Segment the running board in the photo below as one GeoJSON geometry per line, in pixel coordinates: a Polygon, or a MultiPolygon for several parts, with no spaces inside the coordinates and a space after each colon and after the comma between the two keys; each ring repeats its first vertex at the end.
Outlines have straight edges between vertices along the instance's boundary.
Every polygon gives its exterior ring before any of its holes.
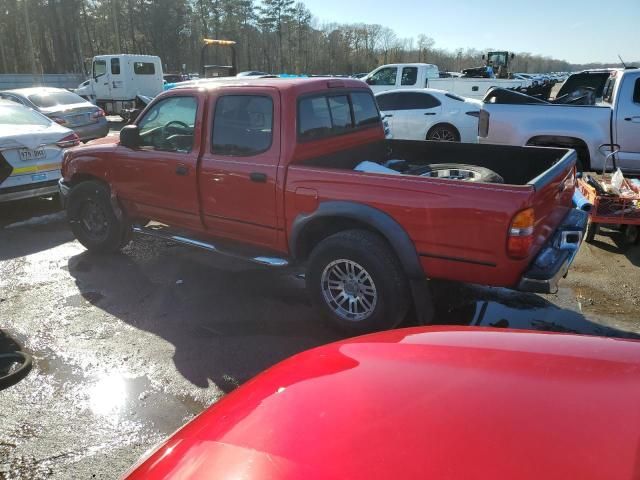
{"type": "Polygon", "coordinates": [[[289,261],[283,258],[267,256],[248,256],[227,250],[224,250],[211,243],[176,234],[166,231],[162,228],[153,228],[134,225],[133,232],[139,234],[146,235],[167,240],[186,245],[200,248],[212,252],[266,266],[273,267],[285,267],[289,265],[289,261]]]}

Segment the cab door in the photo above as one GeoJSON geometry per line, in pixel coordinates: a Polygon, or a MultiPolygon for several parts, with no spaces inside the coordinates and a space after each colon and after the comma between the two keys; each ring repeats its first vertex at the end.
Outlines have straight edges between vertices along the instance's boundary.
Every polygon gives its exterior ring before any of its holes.
{"type": "Polygon", "coordinates": [[[111,76],[108,69],[107,62],[105,59],[95,59],[92,68],[92,78],[91,80],[94,94],[97,100],[108,100],[112,98],[110,80],[111,82],[111,76]]]}
{"type": "Polygon", "coordinates": [[[620,168],[631,170],[640,170],[640,75],[636,78],[629,76],[629,79],[623,77],[623,82],[617,95],[616,101],[617,105],[615,114],[616,142],[621,148],[617,156],[620,168]]]}
{"type": "Polygon", "coordinates": [[[206,229],[214,236],[231,239],[264,247],[275,247],[278,227],[276,196],[276,181],[280,156],[280,100],[277,90],[264,87],[244,87],[241,94],[234,93],[233,89],[220,89],[211,101],[210,109],[212,113],[208,130],[208,146],[201,159],[199,181],[203,219],[206,229]]]}
{"type": "Polygon", "coordinates": [[[153,104],[136,123],[139,129],[140,139],[139,146],[133,150],[119,144],[110,160],[114,165],[115,186],[119,198],[134,217],[159,221],[167,225],[195,230],[202,230],[202,224],[200,219],[197,186],[197,166],[202,127],[201,113],[204,109],[204,98],[176,91],[173,95],[167,96],[153,104]]]}

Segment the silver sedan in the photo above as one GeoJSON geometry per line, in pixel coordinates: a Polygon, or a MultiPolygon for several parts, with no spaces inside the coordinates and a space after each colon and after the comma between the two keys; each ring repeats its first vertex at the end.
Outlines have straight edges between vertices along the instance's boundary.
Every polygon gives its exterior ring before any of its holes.
{"type": "Polygon", "coordinates": [[[8,90],[0,92],[0,98],[13,101],[33,109],[45,115],[57,123],[74,131],[83,142],[106,136],[110,129],[104,111],[76,94],[60,88],[39,87],[8,90]]]}

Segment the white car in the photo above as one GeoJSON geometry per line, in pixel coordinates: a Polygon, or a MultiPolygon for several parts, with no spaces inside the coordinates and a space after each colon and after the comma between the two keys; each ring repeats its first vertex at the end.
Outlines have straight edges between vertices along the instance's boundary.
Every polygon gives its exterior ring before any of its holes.
{"type": "Polygon", "coordinates": [[[479,111],[483,103],[473,99],[467,99],[445,91],[433,89],[410,89],[405,90],[392,90],[376,94],[376,99],[384,119],[388,122],[391,136],[395,139],[416,140],[451,141],[471,143],[477,143],[479,111]]]}
{"type": "Polygon", "coordinates": [[[0,202],[57,194],[63,153],[64,148],[79,145],[79,137],[71,130],[56,123],[45,116],[29,108],[11,101],[0,100],[0,202]]]}

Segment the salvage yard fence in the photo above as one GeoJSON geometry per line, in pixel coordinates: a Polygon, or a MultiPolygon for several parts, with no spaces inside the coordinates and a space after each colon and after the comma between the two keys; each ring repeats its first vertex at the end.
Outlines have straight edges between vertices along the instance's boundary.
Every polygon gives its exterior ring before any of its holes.
{"type": "Polygon", "coordinates": [[[0,90],[31,87],[36,86],[42,86],[72,89],[76,87],[86,79],[82,74],[44,74],[40,75],[24,74],[0,74],[0,90]]]}

